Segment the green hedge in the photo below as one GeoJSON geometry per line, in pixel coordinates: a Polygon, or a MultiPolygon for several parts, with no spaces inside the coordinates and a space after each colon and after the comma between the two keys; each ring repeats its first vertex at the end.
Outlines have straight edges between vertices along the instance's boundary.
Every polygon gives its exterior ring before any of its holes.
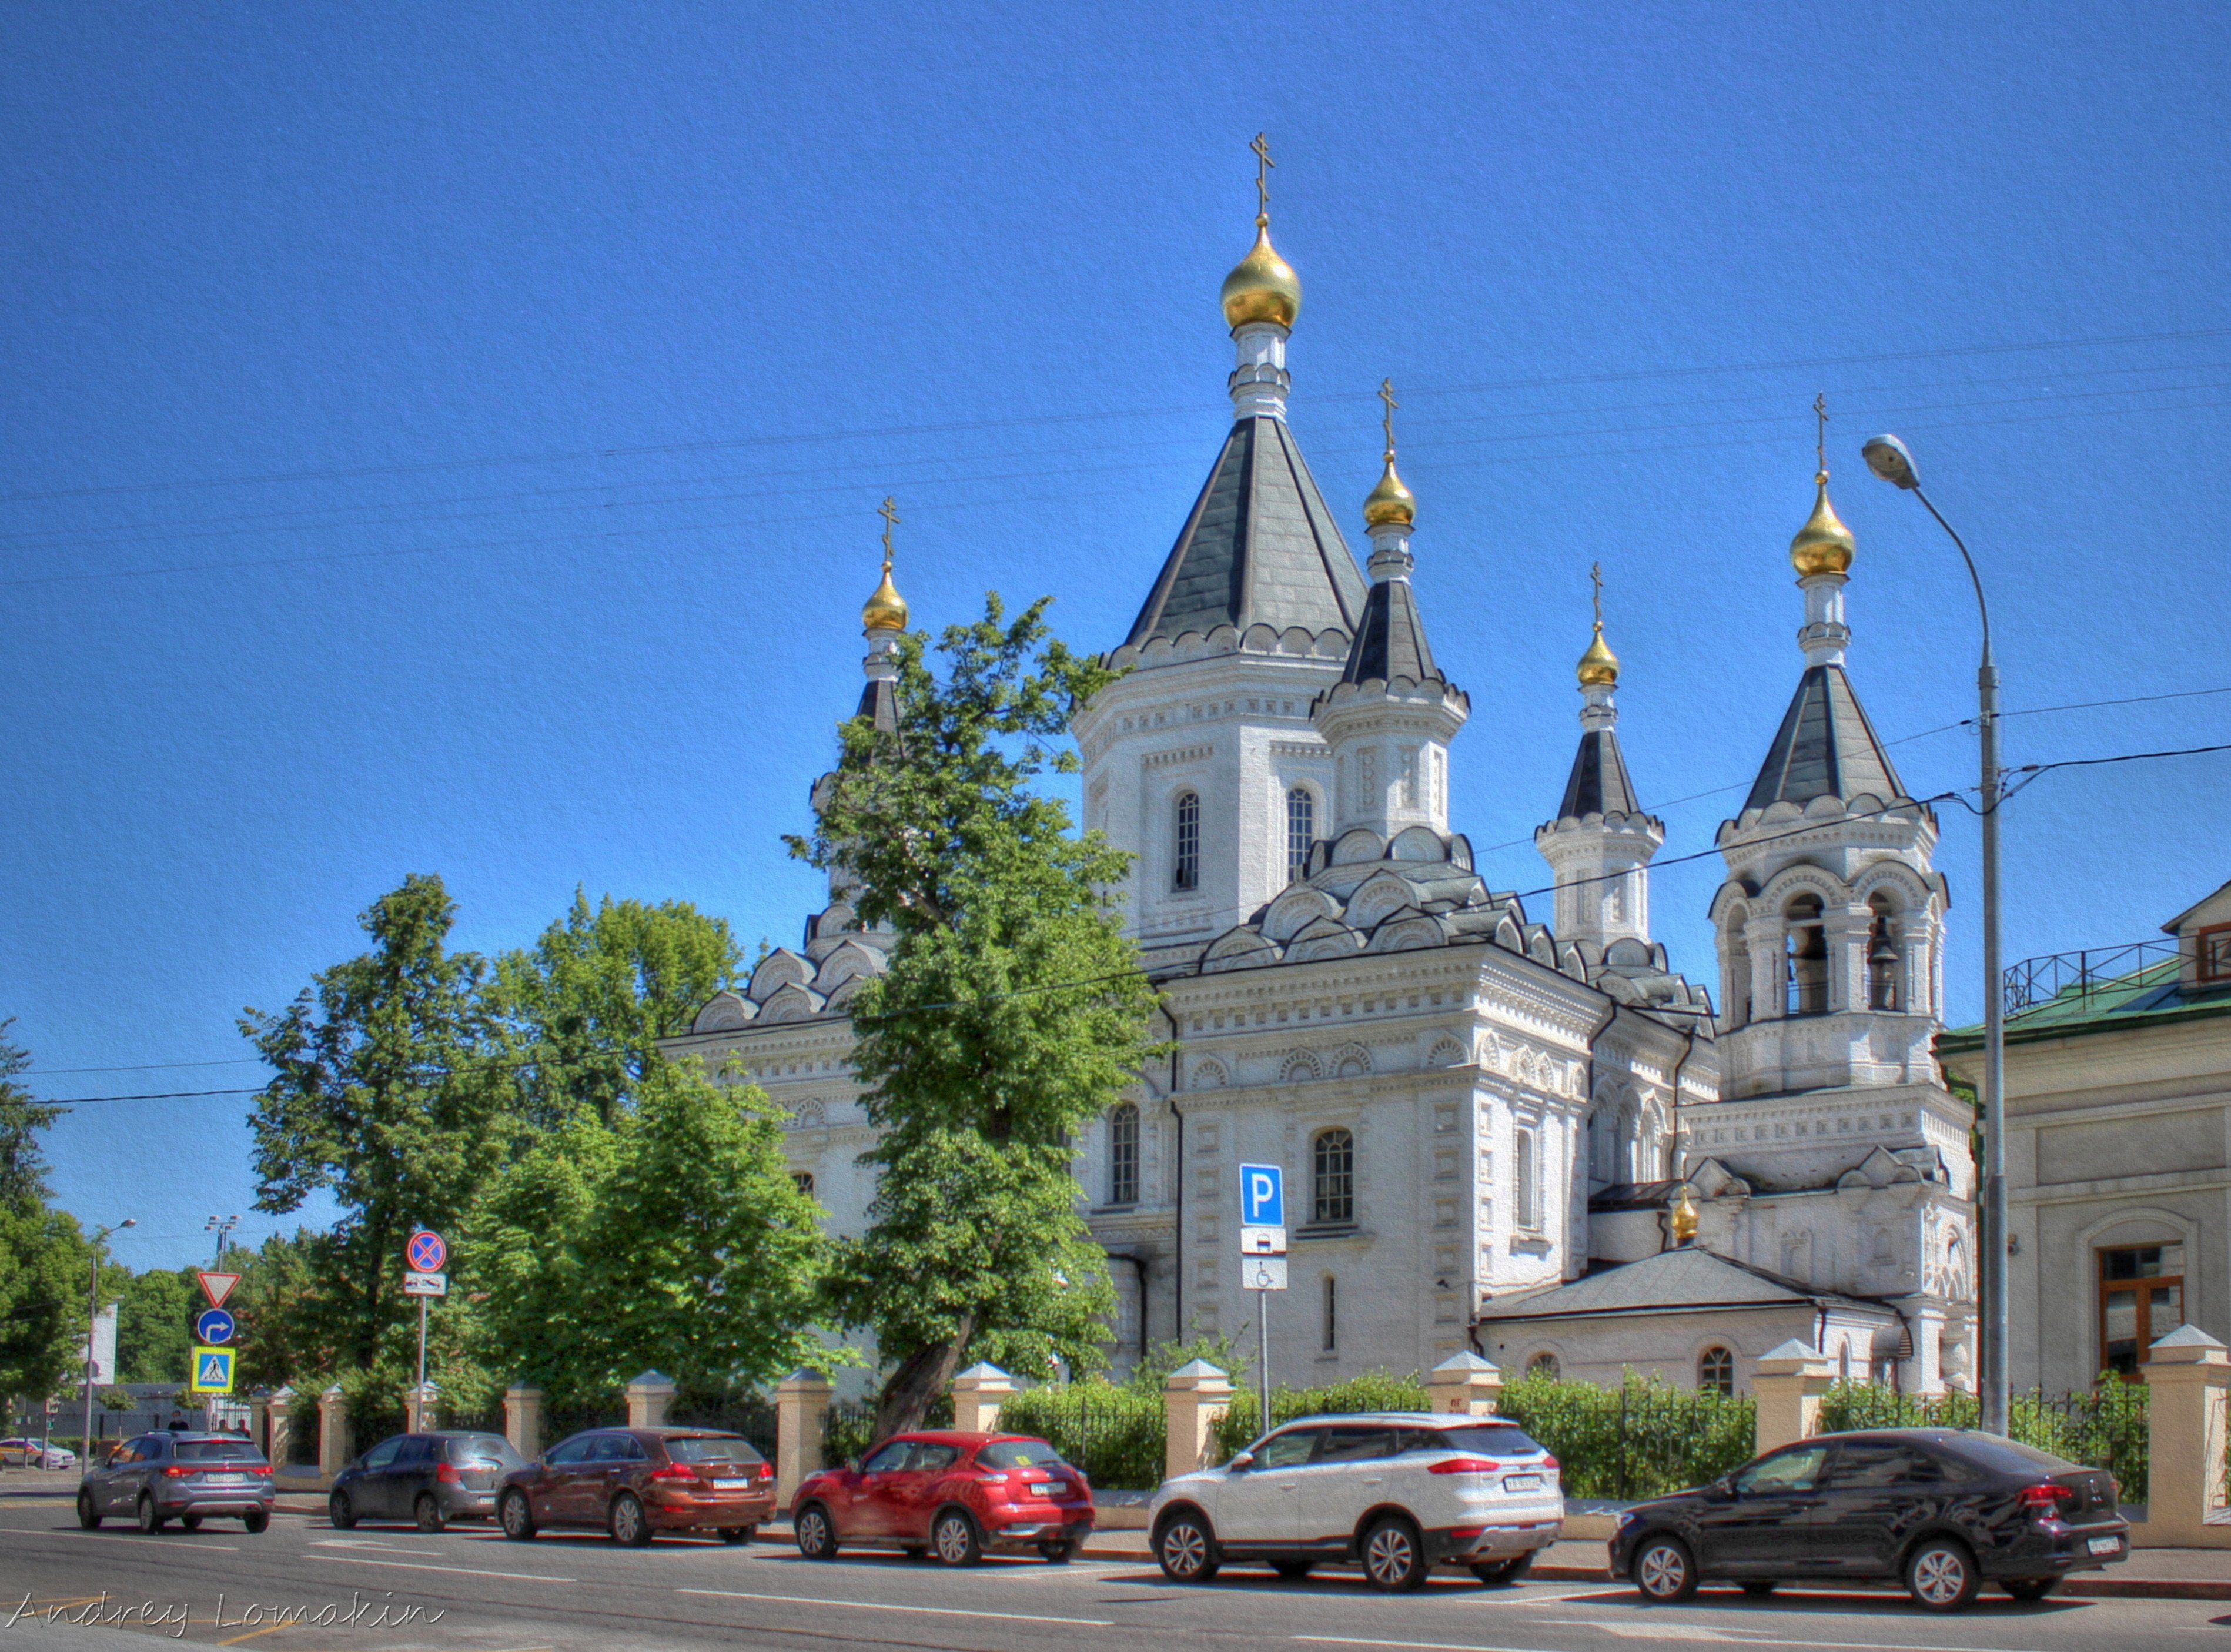
{"type": "Polygon", "coordinates": [[[1161,1483],[1165,1458],[1166,1413],[1161,1394],[1134,1385],[1089,1380],[1063,1387],[1045,1386],[1018,1393],[1002,1406],[999,1424],[1002,1430],[1038,1436],[1054,1446],[1064,1458],[1083,1470],[1096,1489],[1151,1490],[1161,1483]]]}
{"type": "MultiPolygon", "coordinates": [[[[2049,1396],[2036,1390],[2010,1395],[2008,1431],[2013,1439],[2086,1466],[2106,1468],[2116,1479],[2124,1502],[2144,1502],[2148,1493],[2149,1426],[2145,1387],[2107,1374],[2091,1392],[2049,1396]]],[[[1839,1381],[1823,1396],[1818,1428],[1823,1433],[1878,1428],[1935,1427],[1972,1429],[1979,1425],[1979,1401],[1975,1395],[1954,1391],[1932,1398],[1911,1396],[1869,1383],[1839,1381]]]]}
{"type": "MultiPolygon", "coordinates": [[[[1387,1371],[1374,1371],[1342,1382],[1310,1388],[1276,1387],[1271,1394],[1271,1426],[1275,1428],[1300,1416],[1320,1414],[1348,1414],[1383,1410],[1430,1410],[1430,1397],[1416,1374],[1400,1377],[1387,1371]]],[[[1235,1389],[1231,1409],[1215,1427],[1212,1456],[1220,1463],[1245,1448],[1260,1435],[1260,1405],[1257,1392],[1235,1389]]]]}
{"type": "Polygon", "coordinates": [[[1634,1500],[1705,1484],[1753,1457],[1756,1415],[1751,1399],[1676,1388],[1630,1373],[1619,1388],[1608,1390],[1589,1383],[1528,1377],[1505,1386],[1497,1409],[1548,1448],[1560,1464],[1562,1489],[1567,1496],[1634,1500]]]}

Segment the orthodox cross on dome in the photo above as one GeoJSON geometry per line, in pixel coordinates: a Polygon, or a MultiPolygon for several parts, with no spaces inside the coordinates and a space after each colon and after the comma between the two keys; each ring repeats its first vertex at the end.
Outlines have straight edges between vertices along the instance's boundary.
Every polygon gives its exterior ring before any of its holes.
{"type": "Polygon", "coordinates": [[[1829,417],[1826,411],[1824,392],[1817,395],[1813,408],[1816,415],[1816,461],[1820,474],[1819,480],[1825,481],[1828,473],[1825,460],[1825,430],[1829,417]]]}
{"type": "Polygon", "coordinates": [[[883,518],[885,524],[882,536],[884,572],[889,573],[892,564],[892,545],[891,528],[901,522],[893,497],[887,496],[876,513],[883,518]]]}
{"type": "Polygon", "coordinates": [[[1268,220],[1267,205],[1268,201],[1267,171],[1277,164],[1271,159],[1265,135],[1258,131],[1249,146],[1259,160],[1256,182],[1258,193],[1258,212],[1257,222],[1258,228],[1267,227],[1268,220]]]}
{"type": "Polygon", "coordinates": [[[1377,394],[1384,407],[1382,424],[1386,441],[1385,458],[1390,462],[1395,456],[1395,446],[1392,418],[1393,412],[1400,405],[1394,395],[1390,379],[1384,379],[1377,394]]]}
{"type": "Polygon", "coordinates": [[[1592,598],[1594,630],[1600,633],[1602,628],[1601,593],[1603,584],[1600,561],[1592,563],[1590,575],[1593,588],[1592,598]]]}

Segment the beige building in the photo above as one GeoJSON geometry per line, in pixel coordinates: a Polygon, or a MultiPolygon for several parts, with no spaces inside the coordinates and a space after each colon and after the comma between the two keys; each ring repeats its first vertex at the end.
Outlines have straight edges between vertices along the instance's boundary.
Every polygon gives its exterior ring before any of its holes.
{"type": "MultiPolygon", "coordinates": [[[[2152,1343],[2189,1322],[2219,1338],[2231,1336],[2231,884],[2163,925],[2171,939],[2029,960],[2008,971],[2006,1068],[2012,1384],[2057,1392],[2084,1388],[2104,1369],[2134,1376],[2152,1343]]],[[[1981,1074],[1982,1030],[1971,1027],[1943,1033],[1937,1046],[1945,1068],[1972,1085],[1981,1074]]]]}

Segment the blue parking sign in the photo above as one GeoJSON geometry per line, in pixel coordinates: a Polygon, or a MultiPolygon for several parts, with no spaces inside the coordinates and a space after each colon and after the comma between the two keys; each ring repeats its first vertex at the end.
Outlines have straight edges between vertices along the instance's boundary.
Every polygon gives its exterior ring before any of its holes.
{"type": "Polygon", "coordinates": [[[1283,1227],[1283,1171],[1280,1166],[1244,1163],[1238,1167],[1241,1183],[1242,1225],[1251,1227],[1283,1227]]]}

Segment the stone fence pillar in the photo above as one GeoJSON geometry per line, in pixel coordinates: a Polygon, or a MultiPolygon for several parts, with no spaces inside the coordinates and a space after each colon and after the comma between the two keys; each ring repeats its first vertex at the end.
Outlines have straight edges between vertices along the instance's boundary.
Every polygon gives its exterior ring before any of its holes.
{"type": "Polygon", "coordinates": [[[265,1404],[265,1437],[262,1447],[275,1472],[283,1470],[290,1461],[298,1397],[291,1386],[283,1385],[268,1396],[265,1404]]]}
{"type": "Polygon", "coordinates": [[[1016,1383],[1010,1374],[987,1362],[980,1362],[955,1375],[949,1385],[954,1406],[954,1428],[965,1432],[991,1432],[997,1429],[998,1420],[1006,1399],[1016,1391],[1016,1383]]]}
{"type": "Polygon", "coordinates": [[[514,1450],[530,1461],[540,1454],[542,1434],[543,1390],[531,1384],[521,1383],[510,1385],[505,1392],[506,1435],[514,1450]]]}
{"type": "Polygon", "coordinates": [[[249,1440],[257,1448],[264,1452],[267,1459],[275,1464],[278,1460],[269,1452],[269,1407],[271,1396],[268,1390],[258,1389],[251,1392],[248,1398],[249,1440]]]}
{"type": "Polygon", "coordinates": [[[438,1386],[430,1380],[423,1388],[414,1387],[405,1392],[405,1433],[417,1433],[436,1427],[438,1412],[438,1386]]]}
{"type": "Polygon", "coordinates": [[[338,1383],[328,1388],[319,1397],[320,1428],[318,1467],[320,1477],[329,1480],[350,1461],[346,1395],[338,1383]]]}
{"type": "Polygon", "coordinates": [[[1495,1413],[1504,1383],[1499,1369],[1484,1358],[1467,1351],[1451,1357],[1430,1370],[1426,1380],[1431,1409],[1436,1413],[1485,1416],[1495,1413]]]}
{"type": "Polygon", "coordinates": [[[2228,1409],[2231,1409],[2231,1350],[2195,1325],[2188,1325],[2154,1342],[2141,1370],[2148,1390],[2150,1484],[2145,1525],[2133,1529],[2133,1538],[2152,1546],[2231,1548],[2231,1507],[2228,1507],[2224,1482],[2228,1409]]]}
{"type": "Polygon", "coordinates": [[[1227,1372],[1197,1358],[1171,1373],[1165,1382],[1166,1428],[1165,1480],[1193,1471],[1208,1464],[1213,1442],[1215,1425],[1229,1411],[1232,1392],[1227,1372]]]}
{"type": "Polygon", "coordinates": [[[777,1435],[775,1506],[779,1513],[786,1513],[800,1483],[822,1467],[821,1455],[827,1416],[834,1391],[831,1383],[818,1371],[801,1368],[777,1385],[777,1435]]]}
{"type": "Polygon", "coordinates": [[[672,1380],[654,1369],[647,1370],[624,1385],[630,1427],[642,1428],[664,1427],[676,1388],[672,1380]]]}
{"type": "Polygon", "coordinates": [[[1815,1434],[1821,1399],[1833,1380],[1834,1368],[1824,1356],[1810,1346],[1792,1338],[1757,1361],[1751,1383],[1756,1405],[1755,1451],[1760,1454],[1815,1434]]]}

